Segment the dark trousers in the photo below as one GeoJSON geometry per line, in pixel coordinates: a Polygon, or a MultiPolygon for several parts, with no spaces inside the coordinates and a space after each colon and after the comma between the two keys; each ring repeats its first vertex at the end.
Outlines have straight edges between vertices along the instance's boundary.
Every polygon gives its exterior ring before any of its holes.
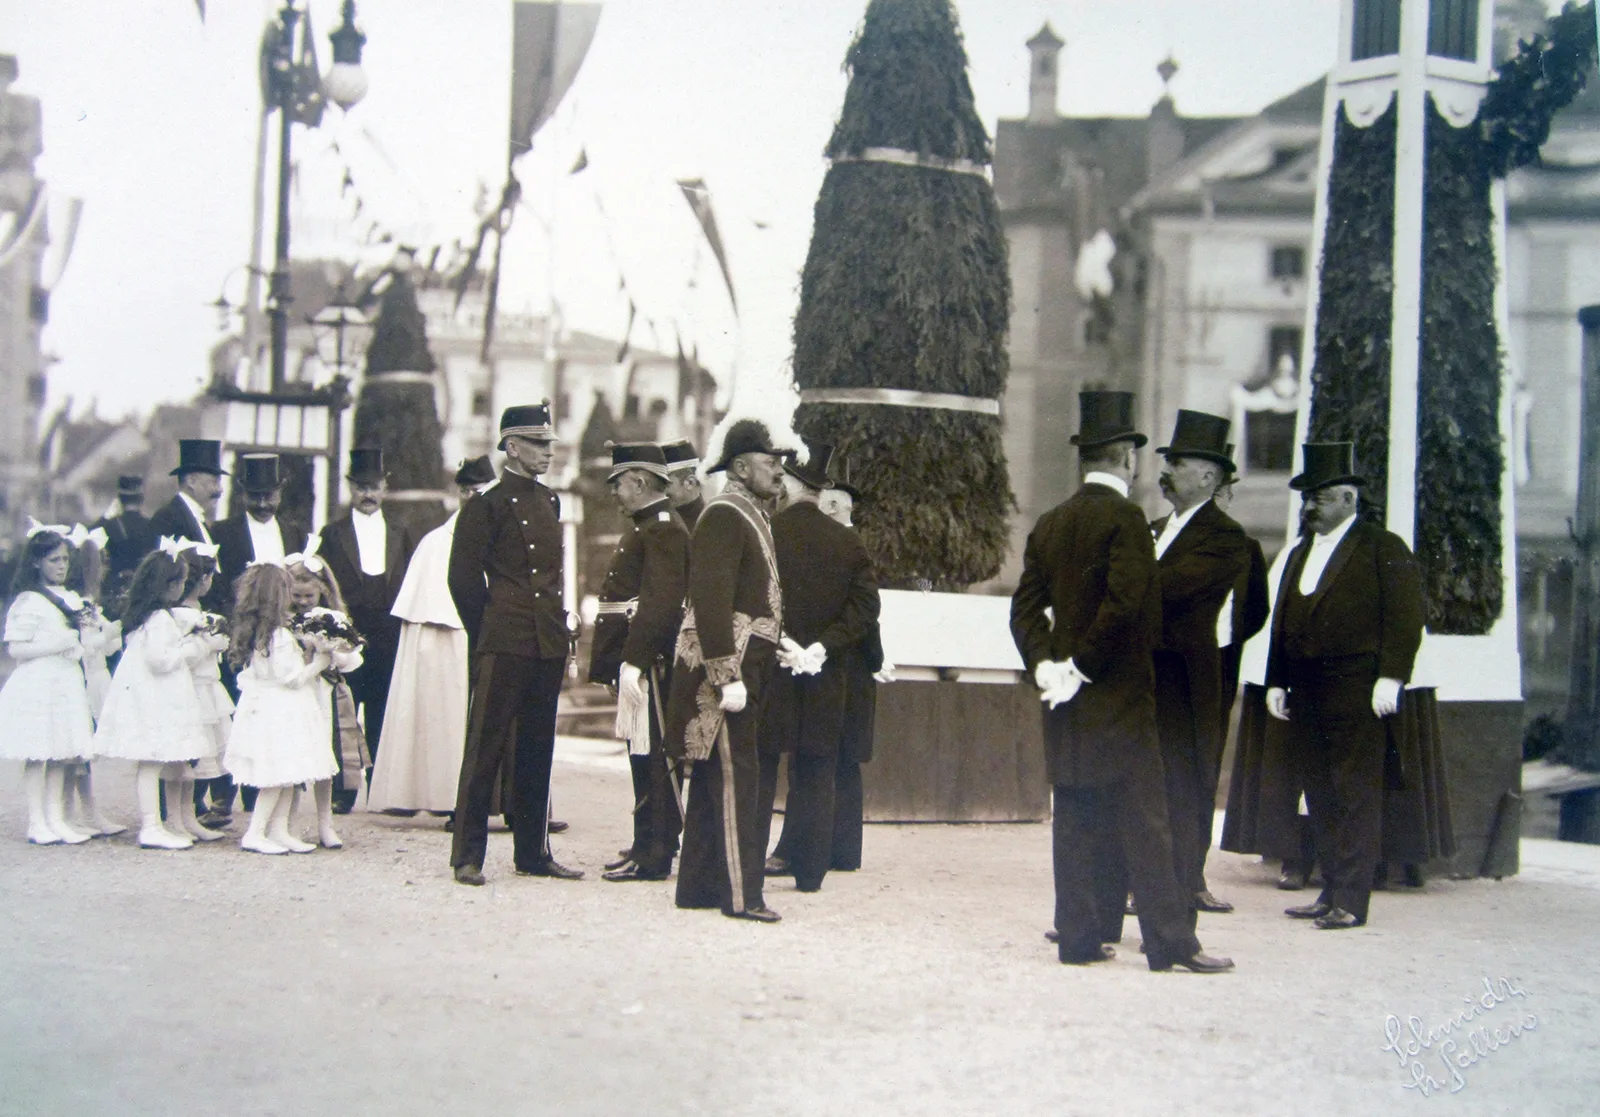
{"type": "Polygon", "coordinates": [[[1055,786],[1052,835],[1055,888],[1055,926],[1063,959],[1081,961],[1097,958],[1102,941],[1118,941],[1127,886],[1131,885],[1149,965],[1155,969],[1199,952],[1192,897],[1178,885],[1172,866],[1172,837],[1168,828],[1160,773],[1138,770],[1117,783],[1086,787],[1055,786]]]}
{"type": "MultiPolygon", "coordinates": [[[[381,735],[394,663],[394,655],[391,651],[386,657],[381,650],[376,654],[369,654],[361,666],[344,677],[354,700],[362,709],[362,723],[369,754],[375,762],[381,735]]],[[[347,792],[355,792],[356,788],[346,788],[347,792]]]]}
{"type": "MultiPolygon", "coordinates": [[[[634,796],[632,858],[641,870],[650,873],[668,873],[678,849],[682,825],[680,801],[672,781],[661,738],[662,729],[653,696],[649,716],[651,742],[649,755],[629,755],[634,796]]],[[[645,686],[654,688],[654,682],[646,679],[645,686]]]]}
{"type": "Polygon", "coordinates": [[[487,820],[507,753],[514,753],[514,862],[518,869],[537,869],[549,855],[547,823],[557,704],[566,665],[565,659],[526,657],[480,652],[474,664],[467,733],[457,796],[451,866],[483,865],[487,843],[487,820]]]}
{"type": "Polygon", "coordinates": [[[1300,775],[1309,811],[1316,853],[1325,881],[1321,899],[1366,921],[1374,872],[1381,857],[1382,831],[1383,768],[1386,739],[1384,724],[1371,710],[1371,695],[1376,678],[1372,669],[1357,671],[1319,669],[1318,661],[1298,661],[1291,671],[1287,741],[1291,764],[1300,775]]]}
{"type": "Polygon", "coordinates": [[[1216,780],[1208,757],[1201,757],[1198,746],[1187,666],[1182,656],[1168,652],[1154,652],[1157,716],[1168,818],[1172,841],[1172,862],[1176,878],[1190,896],[1204,888],[1203,861],[1211,839],[1216,780]]]}
{"type": "MultiPolygon", "coordinates": [[[[833,871],[855,871],[861,868],[864,824],[864,794],[861,763],[848,757],[841,751],[836,764],[834,782],[834,805],[830,866],[833,871]]],[[[792,784],[785,801],[785,822],[772,855],[789,861],[793,832],[789,821],[795,814],[792,784]]]]}
{"type": "Polygon", "coordinates": [[[761,697],[774,662],[775,646],[752,638],[740,666],[749,699],[742,712],[725,715],[726,733],[720,735],[709,758],[694,764],[685,818],[675,903],[682,908],[719,908],[727,915],[765,907],[763,893],[765,849],[760,824],[760,762],[757,741],[761,697]]]}
{"type": "MultiPolygon", "coordinates": [[[[1232,714],[1239,690],[1243,644],[1235,642],[1220,649],[1222,684],[1220,695],[1220,735],[1217,739],[1224,744],[1216,753],[1214,770],[1209,773],[1213,797],[1213,815],[1215,793],[1219,785],[1223,757],[1230,734],[1232,714]]],[[[1211,845],[1211,818],[1207,818],[1199,855],[1198,875],[1200,891],[1209,889],[1205,877],[1205,867],[1211,845]]]]}
{"type": "MultiPolygon", "coordinates": [[[[835,814],[837,758],[833,756],[808,756],[791,752],[788,760],[789,784],[781,844],[799,888],[810,891],[819,888],[832,863],[835,814]]],[[[762,850],[766,849],[770,835],[780,754],[761,756],[761,814],[762,850]]]]}

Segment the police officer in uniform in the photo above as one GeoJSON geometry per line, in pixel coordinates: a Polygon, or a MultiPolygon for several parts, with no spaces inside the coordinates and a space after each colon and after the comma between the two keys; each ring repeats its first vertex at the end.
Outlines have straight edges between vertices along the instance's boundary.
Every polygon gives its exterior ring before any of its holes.
{"type": "Polygon", "coordinates": [[[517,873],[571,880],[584,875],[554,861],[548,843],[548,812],[557,705],[570,646],[570,629],[562,598],[563,546],[559,497],[537,479],[551,467],[555,434],[548,402],[507,408],[501,417],[499,449],[508,455],[500,483],[461,507],[453,540],[448,577],[451,596],[468,636],[471,678],[467,733],[458,790],[451,862],[458,883],[484,885],[483,863],[487,845],[487,817],[505,754],[514,752],[514,860],[517,873]]]}
{"type": "Polygon", "coordinates": [[[157,541],[149,520],[142,512],[144,497],[144,479],[138,475],[120,475],[117,480],[119,509],[117,515],[102,517],[94,526],[103,529],[107,534],[105,581],[107,599],[116,596],[116,588],[121,587],[146,555],[155,548],[157,541]]]}
{"type": "Polygon", "coordinates": [[[668,471],[666,495],[691,533],[705,505],[698,472],[701,463],[698,452],[689,440],[682,439],[663,444],[662,448],[668,471]]]}
{"type": "Polygon", "coordinates": [[[689,532],[665,494],[668,472],[662,448],[652,443],[614,444],[608,485],[632,525],[622,535],[600,590],[589,676],[590,680],[617,689],[619,700],[618,735],[628,741],[634,792],[632,845],[602,875],[609,882],[668,879],[681,831],[680,803],[661,743],[666,690],[688,582],[689,532]]]}

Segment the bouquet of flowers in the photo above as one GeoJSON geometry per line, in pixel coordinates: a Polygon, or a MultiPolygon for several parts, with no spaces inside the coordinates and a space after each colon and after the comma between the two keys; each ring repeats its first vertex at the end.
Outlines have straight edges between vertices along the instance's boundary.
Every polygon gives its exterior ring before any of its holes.
{"type": "Polygon", "coordinates": [[[224,637],[229,635],[229,623],[227,618],[218,614],[205,612],[192,630],[197,634],[208,637],[224,637]]]}
{"type": "Polygon", "coordinates": [[[291,624],[290,629],[300,642],[314,652],[346,652],[364,646],[366,642],[364,638],[345,615],[327,608],[317,607],[297,616],[291,624]]]}

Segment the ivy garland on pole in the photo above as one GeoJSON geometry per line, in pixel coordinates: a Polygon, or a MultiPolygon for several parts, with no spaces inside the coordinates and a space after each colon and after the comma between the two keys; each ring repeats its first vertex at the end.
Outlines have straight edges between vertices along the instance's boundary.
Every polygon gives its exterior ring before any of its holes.
{"type": "MultiPolygon", "coordinates": [[[[1366,493],[1381,498],[1387,483],[1391,325],[1393,295],[1394,181],[1397,135],[1397,110],[1394,102],[1366,129],[1352,124],[1341,104],[1336,122],[1311,383],[1312,397],[1308,441],[1353,441],[1356,461],[1367,481],[1366,493]]],[[[1365,513],[1381,521],[1381,509],[1368,506],[1365,513]]]]}
{"type": "MultiPolygon", "coordinates": [[[[1415,549],[1422,572],[1430,632],[1469,635],[1487,634],[1503,610],[1501,506],[1504,453],[1498,428],[1504,355],[1494,316],[1496,274],[1491,181],[1537,160],[1555,114],[1581,93],[1596,62],[1595,3],[1580,6],[1570,3],[1506,63],[1486,89],[1475,127],[1453,129],[1429,99],[1427,106],[1423,249],[1423,314],[1419,356],[1418,449],[1415,549]]],[[[1393,287],[1393,182],[1395,162],[1394,104],[1367,129],[1356,129],[1340,109],[1331,177],[1313,370],[1310,440],[1352,440],[1372,495],[1385,493],[1388,455],[1388,376],[1393,287]]]]}

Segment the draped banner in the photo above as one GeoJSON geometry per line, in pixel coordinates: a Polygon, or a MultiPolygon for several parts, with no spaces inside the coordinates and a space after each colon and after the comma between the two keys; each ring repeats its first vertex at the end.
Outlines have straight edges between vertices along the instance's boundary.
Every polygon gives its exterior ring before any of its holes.
{"type": "Polygon", "coordinates": [[[513,33],[510,138],[512,159],[530,149],[534,134],[552,116],[574,80],[595,34],[602,7],[600,3],[556,3],[515,0],[513,7],[513,33]]]}
{"type": "Polygon", "coordinates": [[[678,180],[678,184],[699,223],[719,265],[736,317],[738,312],[737,301],[726,255],[712,207],[709,189],[701,178],[678,180]]]}

